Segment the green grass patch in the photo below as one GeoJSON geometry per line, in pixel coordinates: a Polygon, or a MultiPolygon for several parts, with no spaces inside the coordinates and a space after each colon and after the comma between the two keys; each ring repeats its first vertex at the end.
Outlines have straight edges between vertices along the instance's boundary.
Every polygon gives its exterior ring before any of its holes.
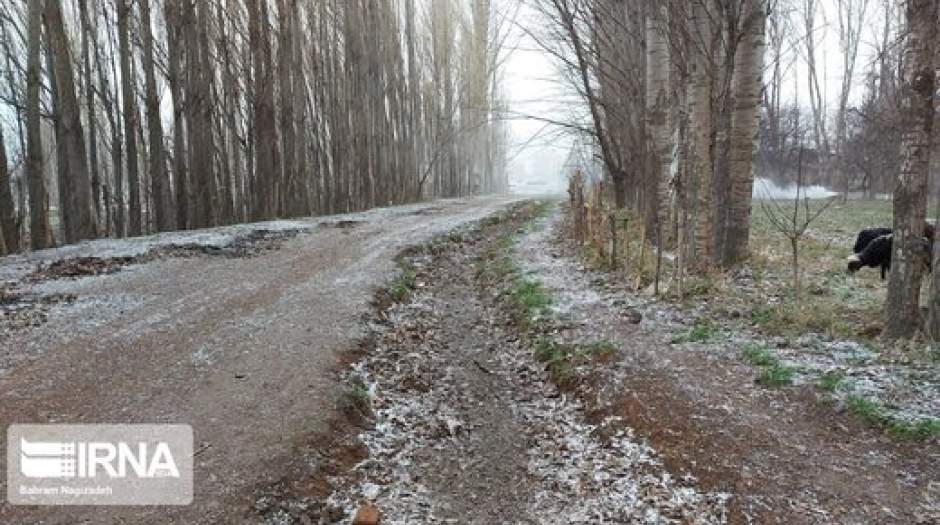
{"type": "Polygon", "coordinates": [[[926,439],[940,436],[940,419],[934,418],[926,418],[914,422],[895,419],[890,422],[887,429],[890,434],[903,439],[926,439]]]}
{"type": "Polygon", "coordinates": [[[748,344],[742,351],[743,357],[751,364],[760,368],[761,371],[756,381],[759,384],[769,387],[777,387],[791,384],[798,370],[794,367],[783,363],[770,349],[757,344],[748,344]]]}
{"type": "Polygon", "coordinates": [[[562,345],[557,344],[553,338],[546,336],[537,338],[535,346],[535,356],[538,361],[548,363],[559,361],[565,358],[565,354],[562,345]]]}
{"type": "Polygon", "coordinates": [[[537,360],[545,364],[554,382],[561,384],[568,383],[575,375],[575,368],[592,361],[613,355],[617,350],[617,346],[608,341],[599,341],[581,344],[571,344],[559,343],[549,336],[542,336],[537,339],[535,343],[534,355],[537,360]]]}
{"type": "Polygon", "coordinates": [[[774,307],[767,305],[758,305],[753,308],[751,312],[751,320],[758,325],[768,325],[774,320],[774,307]]]}
{"type": "Polygon", "coordinates": [[[689,300],[697,297],[706,296],[713,296],[717,291],[718,285],[715,277],[711,276],[707,276],[689,275],[683,283],[683,295],[684,299],[689,300]]]}
{"type": "Polygon", "coordinates": [[[853,328],[853,323],[848,320],[838,311],[841,306],[838,301],[831,298],[819,297],[807,298],[802,307],[798,307],[793,303],[785,303],[773,306],[759,305],[754,307],[751,312],[751,319],[764,334],[775,336],[792,336],[804,334],[808,332],[824,333],[834,337],[845,338],[855,338],[859,329],[853,328]]]}
{"type": "Polygon", "coordinates": [[[778,362],[771,366],[764,367],[756,382],[764,386],[777,387],[791,384],[795,375],[796,370],[792,367],[778,362]]]}
{"type": "Polygon", "coordinates": [[[674,338],[672,342],[675,344],[688,343],[705,343],[715,340],[720,333],[720,328],[707,319],[697,319],[691,329],[685,334],[674,338]]]}
{"type": "Polygon", "coordinates": [[[400,303],[407,301],[411,295],[416,286],[416,274],[414,266],[403,260],[399,262],[399,273],[391,282],[388,286],[389,295],[393,301],[400,303]]]}
{"type": "Polygon", "coordinates": [[[343,411],[348,415],[358,418],[370,419],[373,416],[372,399],[368,388],[362,379],[359,375],[354,375],[347,378],[340,401],[340,405],[343,411]]]}
{"type": "Polygon", "coordinates": [[[882,407],[877,402],[859,395],[853,394],[846,397],[846,404],[850,412],[865,422],[874,426],[883,426],[888,423],[888,419],[884,412],[882,407]]]}
{"type": "Polygon", "coordinates": [[[774,366],[779,362],[777,357],[769,350],[759,345],[754,344],[746,345],[742,353],[747,360],[747,361],[756,366],[763,367],[774,366]]]}
{"type": "Polygon", "coordinates": [[[553,381],[559,384],[563,384],[569,381],[574,374],[575,358],[575,352],[574,347],[556,342],[554,339],[548,336],[543,336],[536,341],[535,350],[535,356],[537,360],[545,364],[553,381]]]}
{"type": "MultiPolygon", "coordinates": [[[[551,295],[538,279],[524,274],[513,260],[515,237],[524,228],[520,227],[513,231],[501,234],[490,244],[476,260],[476,277],[488,287],[502,291],[514,317],[524,331],[532,331],[536,319],[549,313],[549,308],[553,302],[551,295]]],[[[539,201],[526,207],[528,221],[530,225],[533,213],[547,213],[553,203],[539,201]]]]}
{"type": "Polygon", "coordinates": [[[840,371],[829,371],[820,376],[817,382],[817,387],[825,392],[834,393],[845,384],[845,374],[840,371]]]}
{"type": "Polygon", "coordinates": [[[518,273],[518,269],[513,261],[512,256],[514,238],[512,234],[505,234],[498,237],[494,243],[483,253],[477,261],[476,273],[476,277],[492,283],[497,283],[513,276],[518,273]]]}
{"type": "Polygon", "coordinates": [[[556,203],[552,201],[546,200],[538,200],[533,203],[531,213],[533,218],[535,218],[547,216],[552,208],[556,203]]]}
{"type": "Polygon", "coordinates": [[[912,421],[891,416],[881,404],[874,400],[853,394],[846,397],[846,405],[851,413],[869,425],[878,428],[899,439],[927,439],[940,436],[940,419],[934,418],[928,418],[912,421]]]}
{"type": "Polygon", "coordinates": [[[597,356],[609,356],[617,352],[617,346],[613,343],[609,341],[597,341],[579,346],[582,351],[587,354],[597,356]]]}
{"type": "Polygon", "coordinates": [[[530,319],[538,315],[547,313],[549,307],[552,303],[552,299],[549,293],[537,279],[530,277],[525,277],[517,280],[509,291],[509,297],[519,316],[526,319],[530,319]]]}

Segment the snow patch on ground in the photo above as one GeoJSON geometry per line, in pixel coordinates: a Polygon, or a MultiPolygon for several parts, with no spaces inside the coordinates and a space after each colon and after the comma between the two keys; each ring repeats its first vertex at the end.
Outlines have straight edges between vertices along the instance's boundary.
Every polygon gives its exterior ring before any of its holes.
{"type": "Polygon", "coordinates": [[[321,225],[331,225],[339,222],[350,223],[376,221],[391,217],[444,210],[442,206],[451,206],[465,203],[457,199],[449,199],[426,203],[421,203],[372,209],[367,211],[287,220],[277,220],[221,226],[213,228],[167,232],[144,236],[117,239],[109,238],[95,239],[48,249],[0,257],[0,281],[18,281],[34,270],[38,264],[80,257],[114,258],[119,257],[138,257],[156,249],[178,246],[197,246],[222,249],[229,246],[237,239],[259,231],[284,232],[297,230],[310,231],[321,225]]]}

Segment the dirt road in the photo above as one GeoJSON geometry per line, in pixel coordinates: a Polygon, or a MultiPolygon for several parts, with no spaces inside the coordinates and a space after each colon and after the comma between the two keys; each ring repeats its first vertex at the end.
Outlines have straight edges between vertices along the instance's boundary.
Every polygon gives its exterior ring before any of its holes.
{"type": "MultiPolygon", "coordinates": [[[[351,484],[337,487],[329,502],[338,509],[328,522],[347,523],[360,501],[374,501],[386,525],[404,525],[430,523],[545,525],[597,524],[602,523],[707,524],[724,523],[726,493],[698,491],[695,480],[675,478],[663,465],[657,454],[616,418],[592,419],[586,404],[552,381],[544,363],[535,356],[530,338],[520,337],[516,318],[501,306],[505,281],[485,278],[495,275],[500,264],[490,257],[490,248],[525,227],[532,210],[516,209],[509,218],[478,231],[467,232],[408,258],[416,276],[415,291],[406,303],[393,305],[377,319],[378,332],[373,343],[351,372],[367,385],[373,416],[358,437],[368,450],[368,458],[351,469],[351,484]]],[[[324,515],[301,493],[266,513],[266,523],[302,523],[305,516],[315,523],[324,515]]]]}
{"type": "MultiPolygon", "coordinates": [[[[392,259],[400,249],[496,211],[512,201],[512,197],[492,197],[376,210],[359,214],[290,223],[305,231],[275,249],[250,257],[162,257],[106,275],[22,285],[27,293],[74,294],[74,298],[51,308],[43,325],[0,333],[0,397],[3,401],[0,428],[13,423],[188,423],[194,428],[196,451],[195,503],[176,508],[48,508],[0,507],[0,523],[232,523],[244,521],[253,488],[279,478],[297,441],[322,430],[337,398],[336,377],[330,371],[341,353],[355,345],[364,328],[361,320],[375,287],[387,279],[394,266],[392,259]]],[[[0,277],[21,281],[38,260],[136,249],[104,241],[58,251],[0,260],[0,277]]],[[[193,235],[183,243],[214,236],[213,232],[193,235]]],[[[5,466],[5,446],[0,461],[5,466]]]]}

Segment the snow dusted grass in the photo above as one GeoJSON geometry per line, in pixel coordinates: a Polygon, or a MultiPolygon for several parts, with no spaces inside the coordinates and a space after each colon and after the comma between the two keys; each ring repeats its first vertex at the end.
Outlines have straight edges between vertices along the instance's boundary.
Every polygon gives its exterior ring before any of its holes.
{"type": "MultiPolygon", "coordinates": [[[[665,297],[655,298],[644,292],[631,298],[630,303],[644,311],[644,324],[671,333],[671,341],[698,351],[734,351],[757,368],[757,382],[763,386],[816,385],[823,398],[834,402],[847,411],[900,437],[940,437],[940,358],[922,341],[899,347],[885,347],[879,340],[887,284],[876,270],[867,268],[849,276],[844,265],[860,229],[892,225],[891,202],[879,201],[852,201],[833,205],[811,226],[800,247],[804,289],[803,304],[798,307],[794,298],[787,241],[772,228],[761,206],[754,205],[750,243],[751,257],[747,264],[724,275],[706,277],[688,276],[683,285],[684,298],[676,298],[671,266],[666,267],[665,297]],[[878,410],[860,410],[859,398],[871,403],[878,410]]],[[[647,283],[649,269],[644,266],[638,278],[631,272],[628,260],[625,278],[626,283],[647,283]]],[[[585,259],[600,271],[610,270],[586,253],[585,259]]]]}
{"type": "Polygon", "coordinates": [[[489,241],[476,237],[439,250],[431,243],[399,262],[401,273],[413,273],[406,301],[391,303],[375,329],[376,348],[354,366],[357,396],[371,407],[375,422],[358,436],[369,451],[369,458],[355,467],[357,477],[352,486],[331,496],[329,504],[345,517],[352,514],[360,501],[373,501],[383,514],[383,523],[704,523],[724,523],[728,494],[699,492],[691,480],[674,480],[653,450],[638,439],[614,416],[594,425],[585,421],[586,406],[558,386],[556,372],[568,374],[578,364],[615,353],[615,344],[602,340],[576,344],[529,337],[550,326],[554,302],[547,289],[513,262],[514,236],[511,232],[489,241]],[[466,263],[477,262],[477,274],[464,278],[466,263]],[[473,254],[477,242],[486,242],[490,248],[473,254]],[[486,298],[491,291],[496,293],[499,307],[486,298]]]}
{"type": "Polygon", "coordinates": [[[879,272],[867,268],[851,276],[845,272],[844,260],[849,255],[857,233],[864,228],[888,226],[892,223],[891,203],[884,201],[852,201],[833,206],[813,224],[802,247],[801,261],[807,294],[801,309],[794,304],[786,266],[787,248],[781,237],[772,231],[760,207],[755,207],[752,232],[753,274],[759,276],[751,286],[739,286],[735,292],[751,304],[750,317],[758,332],[782,343],[781,355],[794,364],[805,381],[814,381],[820,390],[844,405],[847,410],[867,422],[904,438],[940,437],[940,375],[937,362],[925,342],[916,342],[900,347],[886,347],[879,341],[887,283],[880,280],[879,272]]]}
{"type": "MultiPolygon", "coordinates": [[[[744,300],[755,303],[751,311],[755,321],[767,335],[782,336],[799,335],[806,332],[820,332],[835,337],[871,341],[879,335],[881,328],[881,310],[885,295],[885,286],[876,270],[865,269],[853,275],[846,274],[845,260],[850,254],[856,235],[861,229],[879,226],[890,226],[892,222],[890,202],[851,201],[847,204],[837,204],[831,207],[812,224],[801,245],[801,267],[806,291],[802,308],[795,307],[788,259],[789,249],[783,237],[772,229],[762,207],[755,205],[752,221],[750,270],[752,274],[752,282],[737,282],[736,292],[745,294],[744,300]]],[[[817,202],[810,206],[822,206],[817,202]]]]}
{"type": "Polygon", "coordinates": [[[407,301],[415,288],[416,282],[416,275],[414,266],[406,260],[400,260],[398,263],[398,273],[394,279],[388,284],[388,292],[393,301],[399,303],[407,301]]]}

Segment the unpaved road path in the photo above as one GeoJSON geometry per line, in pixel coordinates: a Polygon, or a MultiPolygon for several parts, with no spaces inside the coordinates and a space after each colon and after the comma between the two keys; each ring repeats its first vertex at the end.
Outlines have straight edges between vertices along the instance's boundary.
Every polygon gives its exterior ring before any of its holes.
{"type": "MultiPolygon", "coordinates": [[[[410,302],[393,306],[383,315],[385,329],[353,368],[369,388],[375,417],[358,435],[369,457],[351,469],[353,481],[335,490],[329,502],[338,509],[327,523],[345,523],[364,500],[375,503],[389,525],[431,523],[546,525],[611,523],[923,525],[940,523],[940,470],[935,442],[901,442],[860,423],[818,399],[812,383],[768,388],[755,383],[756,371],[742,360],[735,343],[676,344],[668,307],[631,292],[614,276],[589,270],[565,239],[563,214],[558,208],[531,222],[523,215],[485,229],[482,235],[469,234],[446,249],[429,249],[412,258],[419,284],[410,302]],[[526,322],[517,317],[526,279],[538,284],[553,299],[549,310],[526,322]],[[608,347],[594,359],[567,361],[560,381],[546,370],[546,363],[566,363],[558,345],[584,352],[599,342],[608,347]],[[492,277],[508,266],[510,278],[492,277]]],[[[302,498],[288,500],[267,514],[267,524],[296,523],[313,504],[302,498]]]]}
{"type": "MultiPolygon", "coordinates": [[[[552,382],[544,365],[534,357],[531,341],[520,337],[509,312],[500,306],[504,282],[485,283],[480,277],[493,262],[484,254],[504,235],[524,226],[528,215],[523,212],[495,225],[464,234],[461,240],[412,256],[418,286],[409,303],[395,305],[382,315],[382,331],[353,371],[368,385],[374,412],[373,424],[358,435],[369,451],[369,459],[354,467],[355,482],[336,491],[330,500],[341,509],[330,522],[346,523],[360,500],[374,501],[387,525],[442,523],[485,525],[591,525],[604,523],[709,524],[724,522],[725,494],[699,492],[693,480],[675,479],[653,451],[615,418],[591,422],[586,405],[552,382]]],[[[270,512],[267,523],[302,523],[296,505],[283,505],[280,512],[270,512]]]]}
{"type": "MultiPolygon", "coordinates": [[[[355,215],[294,222],[311,228],[274,250],[249,258],[206,257],[165,258],[126,267],[114,274],[32,285],[38,292],[76,294],[75,303],[53,307],[45,324],[4,334],[0,346],[0,429],[14,423],[186,423],[194,427],[196,455],[195,501],[192,506],[171,508],[28,508],[3,505],[0,510],[1,523],[238,523],[247,519],[253,488],[279,479],[297,442],[323,429],[339,395],[333,368],[341,353],[354,346],[363,332],[362,320],[375,287],[385,281],[394,267],[393,258],[402,248],[492,213],[516,199],[509,197],[491,197],[376,210],[355,215]]],[[[8,279],[50,252],[26,258],[0,260],[0,272],[8,279]]],[[[93,245],[60,251],[59,256],[95,251],[93,245]]],[[[0,467],[6,464],[5,447],[0,452],[0,467]]]]}

